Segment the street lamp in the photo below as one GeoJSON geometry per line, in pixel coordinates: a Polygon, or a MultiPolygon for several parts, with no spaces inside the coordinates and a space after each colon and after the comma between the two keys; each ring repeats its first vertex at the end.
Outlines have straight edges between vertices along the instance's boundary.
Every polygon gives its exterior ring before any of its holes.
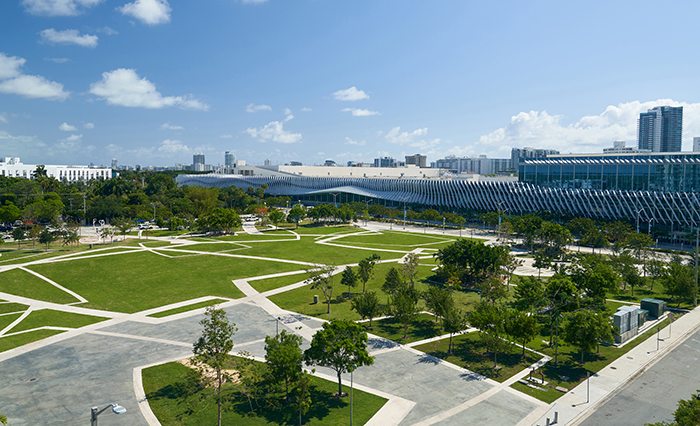
{"type": "Polygon", "coordinates": [[[651,232],[652,222],[655,221],[655,218],[650,218],[649,220],[648,233],[650,236],[651,232]]]}
{"type": "Polygon", "coordinates": [[[156,207],[155,203],[151,203],[153,207],[153,221],[155,224],[156,218],[156,207]]]}
{"type": "Polygon", "coordinates": [[[351,390],[350,397],[351,395],[350,402],[351,400],[350,409],[350,426],[354,425],[353,424],[353,372],[356,367],[357,366],[353,365],[350,367],[351,379],[351,390]]]}
{"type": "Polygon", "coordinates": [[[637,223],[636,221],[637,229],[637,233],[639,233],[639,225],[640,213],[645,210],[642,208],[636,211],[637,215],[637,223]]]}
{"type": "Polygon", "coordinates": [[[115,414],[122,414],[126,412],[126,408],[115,403],[111,403],[113,404],[108,405],[104,408],[98,411],[98,407],[91,407],[91,426],[97,426],[98,422],[97,417],[103,412],[109,408],[112,408],[112,412],[115,414]]]}

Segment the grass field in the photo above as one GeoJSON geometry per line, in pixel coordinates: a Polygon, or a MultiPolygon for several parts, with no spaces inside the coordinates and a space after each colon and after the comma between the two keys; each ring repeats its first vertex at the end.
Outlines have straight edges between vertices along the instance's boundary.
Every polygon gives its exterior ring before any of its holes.
{"type": "Polygon", "coordinates": [[[137,253],[78,260],[67,263],[58,263],[37,265],[30,267],[35,271],[80,294],[90,301],[85,307],[130,313],[205,296],[217,296],[235,299],[243,296],[231,280],[256,275],[261,271],[282,272],[296,269],[296,265],[282,263],[214,256],[205,256],[166,258],[153,253],[136,252],[137,253]]]}
{"type": "Polygon", "coordinates": [[[514,347],[507,353],[498,353],[496,357],[498,368],[494,368],[494,357],[492,353],[488,353],[477,331],[453,337],[453,353],[448,355],[449,338],[443,339],[414,347],[416,349],[432,355],[497,381],[502,382],[536,362],[541,358],[529,351],[525,351],[525,356],[522,356],[522,349],[514,347]]]}
{"type": "Polygon", "coordinates": [[[249,281],[249,284],[256,290],[262,293],[270,290],[280,288],[289,285],[297,283],[304,280],[308,277],[306,273],[302,271],[302,273],[291,275],[279,277],[269,278],[261,280],[255,280],[249,281]]]}
{"type": "MultiPolygon", "coordinates": [[[[203,409],[190,410],[186,401],[192,401],[196,396],[188,398],[182,393],[183,385],[189,368],[178,363],[168,363],[143,370],[143,380],[145,392],[152,410],[162,425],[205,425],[216,424],[217,407],[215,403],[201,404],[203,409]]],[[[311,377],[311,408],[303,418],[304,424],[308,426],[318,425],[331,426],[349,424],[350,410],[349,397],[338,398],[333,396],[337,389],[337,383],[328,381],[315,377],[311,377]]],[[[251,413],[247,399],[239,397],[233,400],[222,413],[222,424],[229,425],[263,426],[278,425],[297,425],[299,420],[298,411],[289,404],[264,405],[251,413]]],[[[353,395],[354,405],[353,415],[355,424],[360,425],[364,424],[385,404],[386,399],[354,389],[353,395]]],[[[344,392],[349,393],[350,388],[343,386],[344,392]]]]}
{"type": "Polygon", "coordinates": [[[30,314],[8,332],[15,333],[21,331],[29,330],[46,326],[50,326],[72,328],[78,328],[106,320],[107,318],[72,313],[46,309],[31,311],[30,314]]]}
{"type": "MultiPolygon", "coordinates": [[[[19,269],[14,269],[0,273],[0,291],[28,298],[62,304],[78,302],[74,297],[33,275],[19,269]]],[[[60,270],[68,269],[62,266],[60,270]]]]}
{"type": "Polygon", "coordinates": [[[3,303],[1,304],[0,305],[0,314],[14,312],[18,312],[26,310],[29,306],[17,303],[3,303]]]}
{"type": "Polygon", "coordinates": [[[407,234],[402,232],[390,231],[383,231],[380,233],[369,233],[358,235],[349,235],[332,241],[338,244],[359,245],[369,247],[403,250],[409,251],[419,247],[434,248],[440,248],[455,241],[455,238],[448,238],[430,235],[412,234],[407,234]]]}
{"type": "Polygon", "coordinates": [[[0,318],[0,330],[4,329],[17,319],[23,314],[21,313],[11,313],[13,314],[1,315],[0,318]]]}
{"type": "Polygon", "coordinates": [[[0,352],[2,352],[22,346],[33,342],[38,341],[57,334],[63,333],[65,331],[57,330],[37,330],[5,337],[0,337],[0,352]]]}
{"type": "Polygon", "coordinates": [[[188,305],[164,311],[149,315],[151,317],[160,318],[181,313],[190,311],[209,306],[215,305],[221,303],[226,302],[226,299],[213,299],[207,301],[188,305]]]}
{"type": "Polygon", "coordinates": [[[444,333],[441,329],[441,322],[435,322],[435,316],[428,314],[419,314],[406,331],[406,337],[404,340],[404,330],[403,325],[393,318],[388,318],[372,321],[372,328],[369,328],[369,322],[363,323],[367,332],[404,344],[439,336],[444,333]]]}

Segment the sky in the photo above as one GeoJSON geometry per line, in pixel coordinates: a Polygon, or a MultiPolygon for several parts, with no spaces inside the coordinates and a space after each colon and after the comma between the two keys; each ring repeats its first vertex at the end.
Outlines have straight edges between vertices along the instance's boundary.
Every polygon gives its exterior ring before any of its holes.
{"type": "Polygon", "coordinates": [[[427,155],[429,163],[447,155],[509,158],[512,146],[556,149],[563,153],[600,151],[620,139],[635,147],[638,114],[657,105],[684,106],[683,150],[691,150],[693,136],[700,136],[700,54],[700,33],[695,28],[700,5],[697,1],[589,1],[585,2],[527,1],[291,0],[0,0],[0,157],[19,157],[26,164],[110,164],[113,157],[121,164],[168,166],[191,163],[193,153],[204,152],[207,164],[223,164],[225,150],[250,164],[287,163],[321,164],[326,160],[367,162],[381,156],[427,155]]]}

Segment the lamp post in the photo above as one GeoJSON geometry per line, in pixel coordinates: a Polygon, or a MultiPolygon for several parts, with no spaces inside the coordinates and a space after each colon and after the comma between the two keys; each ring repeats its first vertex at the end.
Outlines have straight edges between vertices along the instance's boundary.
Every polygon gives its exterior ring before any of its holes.
{"type": "Polygon", "coordinates": [[[649,236],[651,233],[652,222],[655,221],[655,218],[650,218],[649,222],[648,231],[649,236]]]}
{"type": "Polygon", "coordinates": [[[276,324],[276,335],[279,335],[279,322],[281,321],[281,317],[277,317],[276,324]]]}
{"type": "Polygon", "coordinates": [[[642,208],[636,211],[637,218],[636,225],[637,230],[636,228],[637,233],[639,233],[639,227],[640,213],[645,210],[642,208]]]}
{"type": "Polygon", "coordinates": [[[700,248],[700,228],[696,228],[696,241],[695,264],[695,276],[694,299],[694,307],[697,307],[697,303],[698,281],[698,252],[700,248]]]}
{"type": "Polygon", "coordinates": [[[153,207],[153,221],[155,225],[156,217],[156,207],[155,203],[151,203],[153,207]]]}
{"type": "Polygon", "coordinates": [[[173,204],[175,203],[171,202],[171,216],[170,221],[171,235],[171,239],[172,239],[174,235],[173,232],[173,204]]]}
{"type": "Polygon", "coordinates": [[[91,407],[91,426],[98,426],[98,421],[97,417],[103,412],[109,408],[112,408],[112,412],[115,414],[122,414],[126,412],[126,408],[115,403],[108,405],[99,411],[97,407],[91,407]]]}
{"type": "Polygon", "coordinates": [[[350,403],[351,401],[350,408],[350,426],[353,426],[353,372],[356,367],[355,365],[352,365],[350,369],[351,379],[351,384],[350,403]]]}

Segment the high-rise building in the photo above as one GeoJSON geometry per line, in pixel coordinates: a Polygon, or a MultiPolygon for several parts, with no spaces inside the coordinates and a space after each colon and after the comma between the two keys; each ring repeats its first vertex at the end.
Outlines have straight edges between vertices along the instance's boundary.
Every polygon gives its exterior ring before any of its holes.
{"type": "Polygon", "coordinates": [[[385,157],[381,158],[378,158],[374,159],[374,167],[397,167],[397,163],[395,159],[391,157],[385,157]]]}
{"type": "Polygon", "coordinates": [[[516,171],[518,170],[520,159],[538,158],[544,158],[550,155],[558,155],[560,151],[548,149],[540,149],[528,147],[524,148],[512,148],[511,153],[511,167],[516,171]]]}
{"type": "Polygon", "coordinates": [[[700,137],[694,137],[693,140],[693,152],[700,152],[700,137]]]}
{"type": "Polygon", "coordinates": [[[496,159],[488,158],[484,155],[469,157],[458,157],[451,155],[437,161],[431,164],[433,168],[441,168],[448,169],[456,173],[468,172],[486,175],[503,173],[512,168],[511,159],[496,159]]]}
{"type": "Polygon", "coordinates": [[[116,158],[113,158],[111,162],[111,168],[114,170],[118,169],[118,162],[116,158]]]}
{"type": "Polygon", "coordinates": [[[193,156],[193,170],[196,171],[204,171],[205,169],[205,155],[202,153],[195,153],[193,156]]]}
{"type": "Polygon", "coordinates": [[[679,107],[662,106],[650,109],[645,113],[641,113],[638,122],[638,148],[651,150],[653,152],[680,152],[682,143],[682,125],[683,107],[679,107]]]}
{"type": "Polygon", "coordinates": [[[405,164],[408,165],[415,165],[421,168],[426,168],[427,166],[427,156],[418,154],[414,154],[416,155],[409,156],[405,156],[405,164]]]}
{"type": "Polygon", "coordinates": [[[233,168],[236,160],[236,158],[234,154],[230,153],[230,151],[225,151],[225,162],[224,164],[227,169],[233,168]]]}

